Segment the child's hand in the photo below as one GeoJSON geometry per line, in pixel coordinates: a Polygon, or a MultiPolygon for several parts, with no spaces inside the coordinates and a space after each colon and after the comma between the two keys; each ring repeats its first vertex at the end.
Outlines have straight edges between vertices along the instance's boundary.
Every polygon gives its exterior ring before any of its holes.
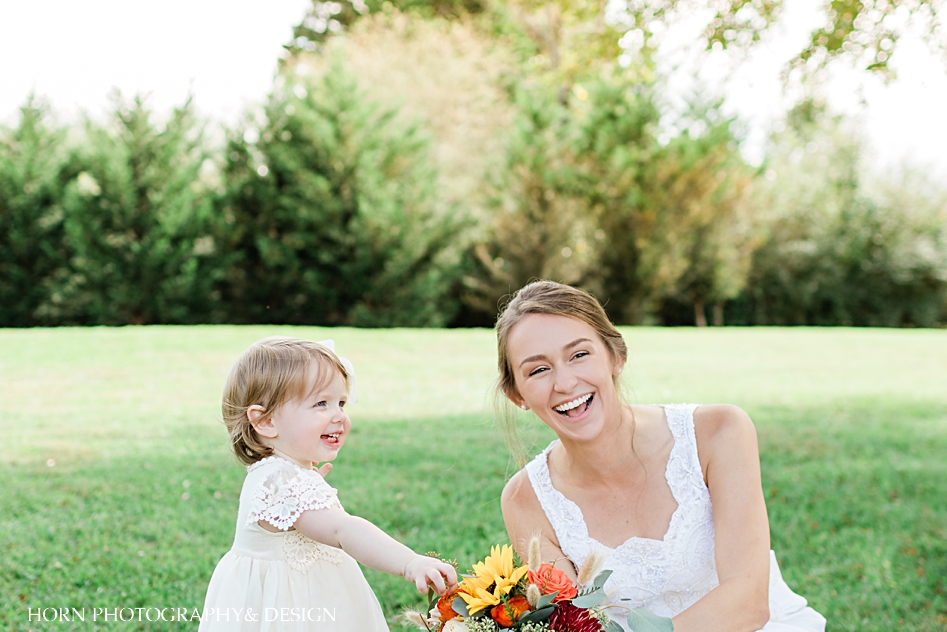
{"type": "Polygon", "coordinates": [[[439,595],[444,595],[447,591],[456,587],[457,581],[456,571],[451,565],[431,557],[417,555],[407,563],[403,574],[406,579],[414,582],[419,592],[428,593],[428,586],[431,585],[439,595]]]}

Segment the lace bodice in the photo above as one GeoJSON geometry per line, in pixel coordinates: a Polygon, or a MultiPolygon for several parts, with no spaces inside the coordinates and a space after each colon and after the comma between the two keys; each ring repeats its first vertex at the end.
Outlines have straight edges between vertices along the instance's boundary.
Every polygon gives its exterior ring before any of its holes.
{"type": "Polygon", "coordinates": [[[269,556],[284,560],[295,570],[308,571],[319,560],[338,563],[344,558],[344,553],[339,549],[314,541],[291,528],[303,511],[341,507],[336,490],[329,485],[317,471],[303,468],[278,456],[270,456],[249,466],[241,500],[234,549],[248,554],[252,557],[269,556]],[[262,519],[281,531],[276,533],[264,530],[259,524],[262,519]]]}
{"type": "MultiPolygon", "coordinates": [[[[563,552],[578,569],[590,554],[597,551],[605,557],[603,567],[614,571],[605,586],[606,591],[616,603],[633,608],[644,608],[660,616],[673,616],[687,608],[718,585],[714,556],[714,526],[710,495],[704,481],[698,456],[693,420],[694,405],[664,406],[668,424],[674,440],[666,468],[666,478],[673,496],[678,503],[663,541],[634,536],[615,548],[610,548],[590,537],[581,509],[552,486],[548,466],[548,453],[559,441],[554,442],[525,467],[537,497],[556,534],[563,552]]],[[[622,621],[621,612],[613,612],[614,619],[622,621]]]]}

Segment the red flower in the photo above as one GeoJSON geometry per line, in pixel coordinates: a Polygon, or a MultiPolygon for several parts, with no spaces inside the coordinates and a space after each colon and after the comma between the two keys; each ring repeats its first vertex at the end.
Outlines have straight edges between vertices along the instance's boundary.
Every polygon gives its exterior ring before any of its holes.
{"type": "Polygon", "coordinates": [[[548,620],[550,632],[604,632],[601,623],[590,614],[589,610],[576,607],[570,602],[564,602],[557,605],[548,620]]]}
{"type": "Polygon", "coordinates": [[[436,607],[440,615],[442,621],[445,622],[459,616],[457,612],[453,610],[452,604],[457,595],[457,591],[450,593],[445,593],[438,601],[436,607]]]}
{"type": "Polygon", "coordinates": [[[527,598],[521,594],[513,597],[506,602],[493,607],[491,610],[491,617],[502,627],[512,627],[524,613],[530,610],[529,604],[527,598]]]}
{"type": "Polygon", "coordinates": [[[576,588],[565,572],[549,564],[542,564],[537,571],[529,571],[528,576],[529,583],[536,585],[540,590],[542,594],[550,594],[558,591],[558,595],[554,598],[554,602],[558,602],[571,599],[577,596],[578,592],[576,588]]]}

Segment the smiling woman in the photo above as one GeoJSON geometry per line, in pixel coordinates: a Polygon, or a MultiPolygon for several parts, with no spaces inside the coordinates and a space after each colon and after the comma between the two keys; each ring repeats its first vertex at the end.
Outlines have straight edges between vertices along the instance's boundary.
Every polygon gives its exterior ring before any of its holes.
{"type": "Polygon", "coordinates": [[[605,589],[616,596],[607,613],[622,625],[628,611],[642,609],[666,619],[678,632],[711,631],[823,632],[826,620],[786,586],[769,545],[769,532],[754,425],[740,408],[724,405],[629,406],[622,401],[617,381],[627,359],[626,345],[598,302],[587,293],[565,285],[540,280],[519,290],[497,321],[499,388],[512,403],[534,412],[559,438],[507,482],[501,502],[510,541],[525,559],[528,539],[540,532],[543,559],[557,559],[557,566],[575,580],[577,571],[591,556],[600,556],[612,572],[605,589]]]}

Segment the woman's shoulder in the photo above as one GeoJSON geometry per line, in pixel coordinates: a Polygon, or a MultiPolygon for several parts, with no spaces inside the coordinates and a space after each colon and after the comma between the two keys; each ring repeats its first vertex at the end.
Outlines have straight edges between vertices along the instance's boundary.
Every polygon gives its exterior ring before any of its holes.
{"type": "Polygon", "coordinates": [[[694,427],[699,441],[701,437],[713,440],[718,437],[730,437],[748,434],[755,436],[755,427],[749,415],[741,407],[731,404],[698,405],[693,412],[694,427]]]}
{"type": "Polygon", "coordinates": [[[732,460],[738,455],[745,454],[758,462],[758,453],[756,429],[749,415],[741,407],[731,404],[699,405],[693,412],[694,431],[701,463],[706,474],[709,461],[732,460]]]}

